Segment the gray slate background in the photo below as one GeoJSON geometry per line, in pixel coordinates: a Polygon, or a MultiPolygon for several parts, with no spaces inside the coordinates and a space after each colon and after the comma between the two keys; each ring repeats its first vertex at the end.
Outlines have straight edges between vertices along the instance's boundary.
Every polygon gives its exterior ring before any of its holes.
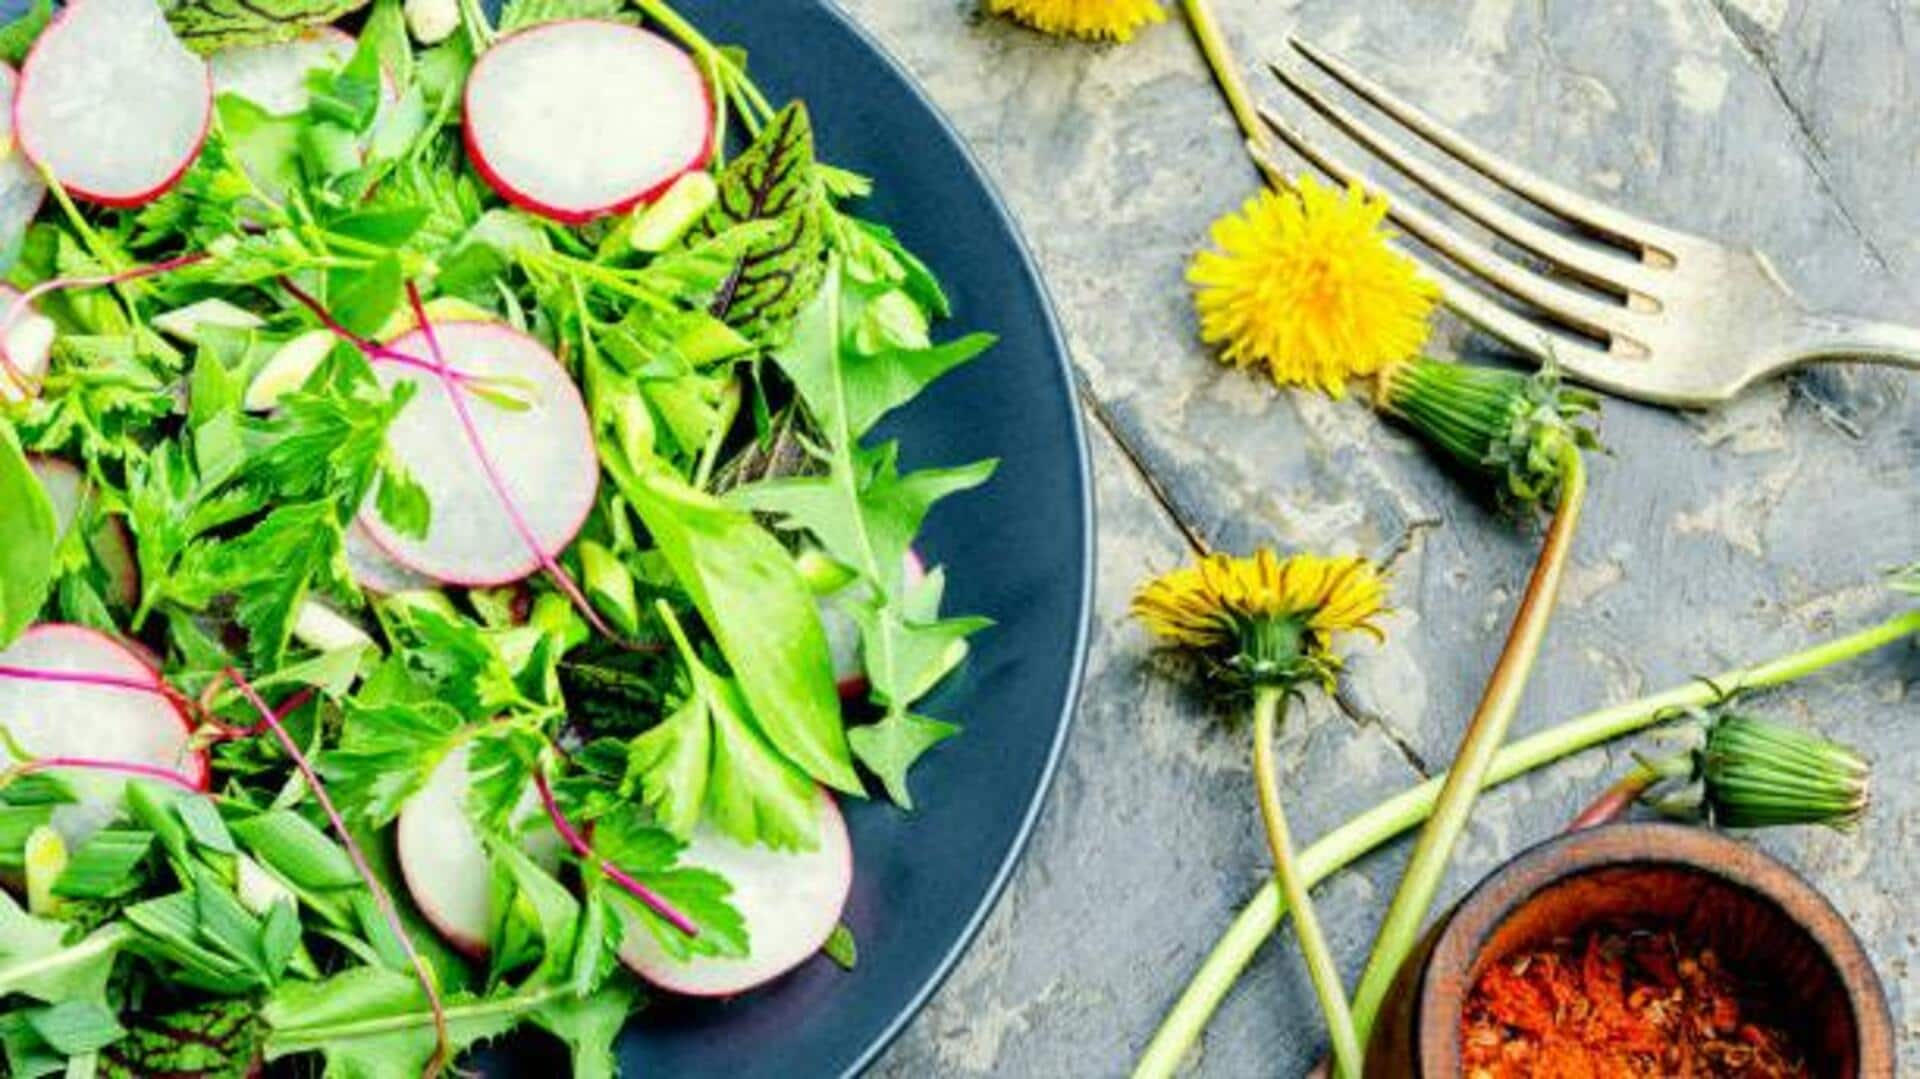
{"type": "MultiPolygon", "coordinates": [[[[979,15],[972,0],[844,0],[920,78],[988,163],[1037,249],[1074,347],[1099,475],[1101,580],[1088,699],[1048,815],[1008,896],[953,979],[880,1068],[879,1076],[1094,1076],[1123,1074],[1175,994],[1265,871],[1241,733],[1213,721],[1194,692],[1154,669],[1124,607],[1136,582],[1185,559],[1195,541],[1241,551],[1261,542],[1394,557],[1396,604],[1389,645],[1357,655],[1345,700],[1295,717],[1284,748],[1296,831],[1310,838],[1445,762],[1493,658],[1535,542],[1472,502],[1412,444],[1357,403],[1283,394],[1216,365],[1199,346],[1183,268],[1213,220],[1255,190],[1230,122],[1178,17],[1120,49],[1055,41],[979,15]]],[[[1217,0],[1246,59],[1280,55],[1290,31],[1332,48],[1489,146],[1644,215],[1766,249],[1807,299],[1868,316],[1920,320],[1920,0],[1217,0]]],[[[1613,403],[1605,424],[1617,457],[1602,462],[1564,607],[1518,729],[1524,730],[1877,619],[1894,608],[1873,581],[1883,568],[1920,557],[1920,382],[1881,371],[1832,369],[1764,387],[1720,414],[1684,416],[1613,403]]],[[[1913,754],[1920,649],[1893,649],[1764,704],[1873,751],[1878,799],[1864,832],[1775,835],[1762,841],[1822,885],[1868,941],[1891,994],[1907,1071],[1920,1071],[1920,986],[1916,986],[1920,755],[1913,754]]],[[[1284,941],[1266,949],[1209,1029],[1191,1069],[1212,1076],[1295,1076],[1321,1051],[1314,1006],[1296,951],[1284,941]]],[[[1448,883],[1453,897],[1516,849],[1545,837],[1629,762],[1623,749],[1584,757],[1488,798],[1448,883]]],[[[1397,847],[1330,881],[1319,893],[1334,946],[1355,976],[1405,853],[1397,847]]],[[[1447,342],[1483,349],[1449,323],[1447,342]]]]}

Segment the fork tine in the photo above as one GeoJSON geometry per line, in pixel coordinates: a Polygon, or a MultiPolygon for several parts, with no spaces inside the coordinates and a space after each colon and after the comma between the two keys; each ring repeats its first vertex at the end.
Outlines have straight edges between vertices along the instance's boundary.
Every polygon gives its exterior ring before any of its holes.
{"type": "MultiPolygon", "coordinates": [[[[1404,246],[1396,244],[1395,249],[1415,263],[1440,288],[1445,305],[1474,325],[1521,352],[1543,361],[1552,358],[1568,370],[1585,378],[1584,371],[1604,371],[1616,368],[1622,363],[1590,344],[1531,320],[1491,299],[1452,273],[1404,246]]],[[[1269,173],[1283,173],[1264,147],[1250,142],[1249,150],[1269,173]]]]}
{"type": "Polygon", "coordinates": [[[1415,107],[1408,105],[1343,61],[1297,37],[1288,38],[1292,46],[1330,76],[1437,147],[1536,205],[1607,235],[1626,247],[1640,249],[1644,257],[1649,249],[1671,259],[1673,233],[1660,226],[1642,220],[1574,192],[1519,167],[1475,145],[1415,107]]]}
{"type": "MultiPolygon", "coordinates": [[[[1467,237],[1414,204],[1389,199],[1388,215],[1419,239],[1498,288],[1582,330],[1617,342],[1632,337],[1631,329],[1638,316],[1619,305],[1606,303],[1518,266],[1486,246],[1467,237]]],[[[1378,192],[1383,189],[1363,174],[1336,159],[1272,111],[1263,109],[1261,115],[1269,127],[1284,141],[1334,179],[1378,192]]],[[[1262,167],[1271,169],[1276,163],[1268,156],[1262,167]]]]}
{"type": "Polygon", "coordinates": [[[1656,282],[1643,264],[1573,241],[1564,235],[1544,227],[1484,195],[1405,148],[1330,100],[1290,69],[1276,62],[1268,66],[1284,85],[1326,119],[1446,203],[1468,215],[1499,236],[1546,259],[1582,279],[1606,289],[1629,294],[1650,295],[1656,282]]]}

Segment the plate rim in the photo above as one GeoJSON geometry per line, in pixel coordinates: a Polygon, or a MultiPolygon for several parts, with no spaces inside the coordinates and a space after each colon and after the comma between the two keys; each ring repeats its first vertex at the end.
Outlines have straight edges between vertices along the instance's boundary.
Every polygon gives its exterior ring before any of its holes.
{"type": "Polygon", "coordinates": [[[1053,297],[1018,216],[972,146],[917,78],[880,38],[835,0],[814,0],[824,12],[876,56],[934,119],[934,131],[959,153],[1005,227],[1018,254],[1020,270],[1039,298],[1046,336],[1052,345],[1052,359],[1068,396],[1074,473],[1079,486],[1081,585],[1066,695],[1061,703],[1059,720],[1030,803],[1025,809],[1013,840],[956,938],[897,1014],[840,1074],[846,1079],[862,1075],[890,1049],[948,980],[1004,896],[1049,805],[1078,711],[1088,665],[1098,569],[1097,535],[1098,511],[1087,424],[1078,400],[1079,378],[1053,297]]]}

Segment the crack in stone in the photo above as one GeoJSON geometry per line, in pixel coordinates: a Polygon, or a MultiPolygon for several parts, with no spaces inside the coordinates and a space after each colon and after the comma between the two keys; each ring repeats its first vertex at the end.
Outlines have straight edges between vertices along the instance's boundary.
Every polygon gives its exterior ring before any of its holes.
{"type": "Polygon", "coordinates": [[[1739,46],[1767,80],[1773,95],[1792,123],[1796,146],[1832,206],[1882,274],[1891,277],[1894,273],[1891,261],[1858,218],[1833,179],[1828,152],[1811,119],[1788,90],[1776,66],[1772,49],[1763,30],[1743,14],[1730,7],[1729,0],[1703,0],[1704,5],[1714,14],[1739,46]]]}
{"type": "Polygon", "coordinates": [[[1105,434],[1110,438],[1141,482],[1145,485],[1154,502],[1158,505],[1196,554],[1204,555],[1210,553],[1211,548],[1200,531],[1181,509],[1121,428],[1119,423],[1086,382],[1083,375],[1076,375],[1080,396],[1084,407],[1105,434]]]}
{"type": "Polygon", "coordinates": [[[1431,779],[1434,773],[1425,759],[1408,738],[1383,717],[1368,713],[1350,696],[1350,692],[1343,683],[1331,697],[1339,711],[1359,730],[1371,726],[1377,729],[1402,759],[1422,780],[1431,779]]]}

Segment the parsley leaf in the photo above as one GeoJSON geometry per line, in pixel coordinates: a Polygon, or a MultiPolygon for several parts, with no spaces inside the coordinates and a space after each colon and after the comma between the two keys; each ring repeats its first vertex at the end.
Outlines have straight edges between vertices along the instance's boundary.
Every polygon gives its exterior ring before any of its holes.
{"type": "Polygon", "coordinates": [[[779,849],[812,848],[816,843],[816,795],[812,781],[777,752],[749,716],[737,684],[713,672],[695,652],[677,621],[662,605],[662,614],[686,664],[690,683],[685,701],[663,721],[630,742],[627,789],[636,788],[667,830],[685,840],[703,819],[744,844],[760,843],[779,849]]]}

